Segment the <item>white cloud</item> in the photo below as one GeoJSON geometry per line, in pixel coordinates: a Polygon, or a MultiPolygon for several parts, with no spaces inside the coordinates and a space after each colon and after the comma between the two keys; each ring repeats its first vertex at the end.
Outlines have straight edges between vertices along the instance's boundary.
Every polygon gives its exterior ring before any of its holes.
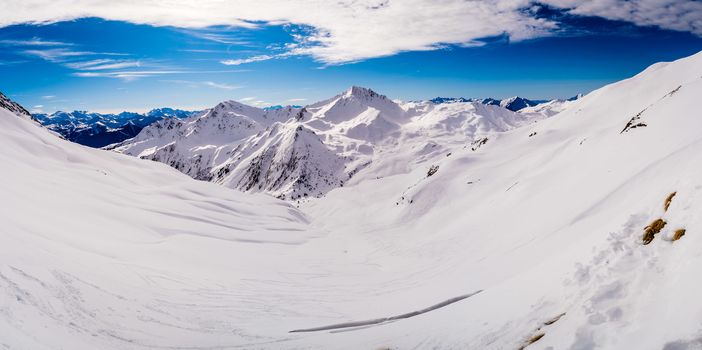
{"type": "Polygon", "coordinates": [[[134,60],[124,60],[102,59],[95,59],[97,60],[84,61],[67,63],[66,66],[73,69],[80,70],[105,70],[116,69],[133,68],[137,68],[141,66],[140,61],[134,60]]]}
{"type": "Polygon", "coordinates": [[[308,100],[304,98],[294,98],[286,100],[286,102],[302,102],[308,100]]]}
{"type": "Polygon", "coordinates": [[[263,100],[258,100],[257,97],[245,97],[243,98],[238,99],[238,101],[252,106],[256,106],[259,107],[271,105],[272,104],[263,100]]]}
{"type": "MultiPolygon", "coordinates": [[[[210,32],[206,31],[196,30],[186,30],[185,32],[190,35],[199,38],[211,41],[218,43],[232,45],[239,45],[243,46],[252,44],[251,42],[240,38],[231,34],[225,33],[210,32]]],[[[250,26],[252,28],[256,26],[250,26]]]]}
{"type": "Polygon", "coordinates": [[[258,55],[260,56],[255,56],[243,59],[235,59],[225,60],[221,61],[222,64],[227,65],[239,65],[249,63],[262,61],[269,60],[275,58],[275,56],[269,55],[258,55]]]}
{"type": "Polygon", "coordinates": [[[0,40],[0,45],[5,46],[70,46],[73,44],[64,42],[52,41],[45,41],[39,38],[34,38],[27,40],[0,40]]]}
{"type": "Polygon", "coordinates": [[[162,75],[173,74],[178,74],[193,73],[188,71],[168,70],[142,70],[138,71],[118,71],[96,72],[77,72],[72,75],[79,77],[117,78],[130,81],[140,78],[162,75]]]}
{"type": "MultiPolygon", "coordinates": [[[[558,28],[558,23],[548,19],[536,18],[529,9],[538,2],[531,0],[404,0],[399,1],[379,0],[244,0],[232,1],[210,0],[154,0],[132,1],[92,0],[5,0],[0,2],[0,27],[20,23],[47,23],[84,17],[98,17],[135,23],[186,28],[201,28],[218,25],[253,28],[259,22],[274,24],[295,24],[311,29],[296,34],[296,43],[286,48],[290,54],[310,55],[319,61],[329,64],[337,64],[390,55],[405,51],[435,50],[448,44],[467,45],[480,45],[479,39],[490,36],[507,35],[514,41],[552,35],[558,28]]],[[[702,3],[694,0],[542,0],[541,2],[577,15],[591,15],[632,22],[639,25],[653,25],[668,29],[686,31],[702,36],[702,3]]],[[[237,38],[227,37],[217,33],[207,33],[206,40],[237,43],[237,38]]],[[[245,59],[223,61],[235,65],[264,60],[262,55],[245,59]]]]}
{"type": "Polygon", "coordinates": [[[41,97],[43,98],[41,99],[48,100],[52,100],[56,98],[56,96],[54,95],[46,95],[41,97]]]}
{"type": "Polygon", "coordinates": [[[602,17],[612,20],[628,21],[641,26],[656,26],[662,28],[693,33],[702,36],[702,2],[691,0],[636,0],[632,1],[612,0],[545,0],[541,2],[557,8],[568,9],[570,14],[602,17]]]}
{"type": "Polygon", "coordinates": [[[206,81],[201,83],[204,85],[220,89],[231,90],[241,88],[241,86],[229,85],[231,84],[218,83],[210,81],[206,81]]]}
{"type": "Polygon", "coordinates": [[[83,51],[75,51],[64,48],[58,48],[54,49],[34,50],[27,50],[23,51],[24,54],[41,58],[42,59],[53,62],[58,62],[64,60],[65,58],[78,56],[89,55],[95,54],[93,52],[83,51]]]}
{"type": "Polygon", "coordinates": [[[74,59],[77,57],[95,55],[120,56],[124,56],[126,54],[114,53],[105,53],[86,51],[76,51],[66,48],[55,48],[51,49],[46,49],[26,50],[21,52],[26,55],[38,57],[47,61],[54,62],[63,62],[70,59],[74,59]]]}
{"type": "Polygon", "coordinates": [[[232,90],[242,88],[242,86],[233,85],[224,83],[219,83],[211,81],[202,81],[180,80],[161,80],[161,82],[174,83],[179,84],[183,84],[193,88],[200,87],[204,86],[209,87],[226,90],[232,90]]]}

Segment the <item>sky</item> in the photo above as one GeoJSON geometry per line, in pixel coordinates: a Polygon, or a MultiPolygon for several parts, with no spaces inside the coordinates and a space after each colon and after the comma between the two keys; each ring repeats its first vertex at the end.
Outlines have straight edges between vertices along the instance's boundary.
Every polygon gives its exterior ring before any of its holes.
{"type": "Polygon", "coordinates": [[[567,98],[634,75],[653,63],[678,59],[702,51],[702,2],[691,0],[546,0],[538,2],[527,0],[298,0],[217,1],[159,0],[128,1],[102,0],[5,0],[0,5],[0,90],[35,113],[82,110],[108,113],[126,111],[143,112],[153,108],[168,107],[195,110],[211,107],[224,100],[235,100],[255,106],[304,105],[334,96],[353,85],[368,87],[393,99],[418,100],[436,97],[487,97],[502,98],[517,95],[533,99],[567,98]]]}

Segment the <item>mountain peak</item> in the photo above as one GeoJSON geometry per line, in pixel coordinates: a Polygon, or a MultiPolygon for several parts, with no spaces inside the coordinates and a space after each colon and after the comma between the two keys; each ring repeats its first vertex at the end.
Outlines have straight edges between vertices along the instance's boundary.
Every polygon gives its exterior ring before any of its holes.
{"type": "Polygon", "coordinates": [[[502,107],[510,110],[515,112],[524,108],[534,106],[538,104],[544,102],[548,101],[535,101],[524,98],[518,96],[514,96],[503,100],[498,104],[502,107]]]}
{"type": "Polygon", "coordinates": [[[19,116],[26,117],[36,121],[36,119],[23,107],[19,104],[13,101],[6,96],[0,91],[0,108],[6,109],[19,116]]]}
{"type": "Polygon", "coordinates": [[[234,100],[229,100],[221,102],[214,107],[213,110],[233,110],[254,109],[258,110],[259,108],[245,104],[241,102],[234,100]]]}
{"type": "Polygon", "coordinates": [[[377,93],[371,89],[357,86],[352,86],[343,93],[343,97],[355,97],[360,98],[371,99],[378,98],[387,99],[387,97],[383,95],[377,93]]]}

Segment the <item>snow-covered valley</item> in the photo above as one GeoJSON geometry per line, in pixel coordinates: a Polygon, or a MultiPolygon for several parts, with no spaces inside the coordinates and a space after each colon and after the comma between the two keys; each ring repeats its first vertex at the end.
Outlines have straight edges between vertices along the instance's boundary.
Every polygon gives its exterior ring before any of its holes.
{"type": "Polygon", "coordinates": [[[702,93],[702,53],[678,61],[653,65],[635,77],[604,87],[574,101],[556,101],[515,111],[475,102],[395,102],[368,89],[354,87],[330,99],[301,108],[265,110],[227,101],[203,114],[182,120],[165,119],[144,129],[137,137],[110,148],[125,154],[75,145],[40,127],[26,112],[3,98],[0,111],[0,195],[7,204],[0,213],[0,349],[557,349],[698,349],[702,343],[702,305],[695,300],[702,288],[697,279],[702,265],[702,206],[702,136],[697,99],[702,93]],[[646,231],[653,240],[644,245],[646,231]]]}

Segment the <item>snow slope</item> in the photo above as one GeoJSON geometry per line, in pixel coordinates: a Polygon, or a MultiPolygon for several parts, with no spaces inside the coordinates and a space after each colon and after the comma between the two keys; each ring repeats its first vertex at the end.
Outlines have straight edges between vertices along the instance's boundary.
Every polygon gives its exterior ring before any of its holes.
{"type": "MultiPolygon", "coordinates": [[[[371,167],[322,198],[300,202],[300,211],[260,195],[246,195],[207,183],[192,181],[159,164],[84,148],[56,139],[30,122],[0,111],[2,195],[8,205],[0,214],[3,225],[0,250],[0,342],[5,348],[138,349],[413,349],[696,349],[701,342],[702,305],[697,302],[701,261],[702,138],[697,99],[702,92],[702,53],[678,61],[654,65],[635,77],[604,87],[578,100],[553,117],[495,134],[478,148],[451,148],[452,154],[424,152],[424,157],[406,158],[413,151],[383,158],[383,166],[371,167]],[[660,218],[667,223],[649,245],[643,245],[644,227],[660,218]],[[677,229],[687,229],[684,237],[672,241],[677,229]]],[[[417,115],[367,112],[361,124],[335,113],[325,122],[324,108],[358,107],[342,95],[303,113],[300,119],[328,131],[347,121],[352,126],[373,124],[380,116],[389,124],[413,123],[415,133],[382,127],[388,138],[405,146],[470,124],[470,112],[463,118],[427,118],[434,106],[419,103],[401,109],[417,115]]],[[[476,135],[505,125],[489,123],[475,128],[476,135]]],[[[334,133],[340,139],[357,135],[334,133]]],[[[372,101],[380,108],[386,101],[372,101]]]]}
{"type": "Polygon", "coordinates": [[[697,117],[696,99],[702,92],[702,53],[679,61],[655,65],[635,77],[603,88],[576,101],[565,111],[539,123],[504,134],[476,152],[461,152],[434,163],[440,167],[430,177],[421,166],[406,175],[331,191],[325,199],[302,206],[307,213],[328,225],[350,250],[366,251],[365,263],[376,266],[388,284],[374,290],[376,303],[342,317],[331,317],[314,325],[395,314],[463,294],[483,290],[478,295],[417,317],[352,332],[319,334],[319,341],[360,344],[359,348],[388,347],[405,348],[514,349],[536,340],[528,349],[692,349],[700,346],[702,306],[695,301],[702,288],[697,278],[702,254],[702,238],[694,233],[702,229],[699,200],[702,194],[701,119],[697,117]],[[643,228],[659,217],[668,223],[650,245],[642,245],[643,228]],[[625,125],[636,116],[648,126],[622,131],[625,125]],[[688,231],[679,241],[670,241],[678,228],[688,231]],[[677,191],[668,210],[664,210],[664,198],[677,191]]]}
{"type": "MultiPolygon", "coordinates": [[[[257,275],[277,264],[273,258],[286,255],[287,247],[303,244],[313,234],[304,215],[284,202],[265,196],[253,196],[226,190],[214,184],[195,181],[164,165],[77,145],[63,140],[29,120],[29,115],[19,116],[4,108],[0,112],[0,172],[2,176],[0,187],[2,232],[0,238],[0,349],[72,349],[143,348],[158,345],[197,345],[218,332],[236,332],[239,315],[215,307],[226,299],[251,302],[245,308],[255,308],[243,285],[257,285],[257,275]]],[[[284,273],[285,269],[272,267],[272,271],[284,273]]],[[[247,334],[239,334],[236,339],[245,339],[247,334]]]]}
{"type": "Polygon", "coordinates": [[[449,153],[450,149],[468,147],[474,141],[524,125],[550,115],[536,112],[517,114],[497,106],[485,105],[478,102],[435,103],[429,102],[398,103],[369,89],[353,87],[329,99],[302,108],[260,109],[231,101],[222,103],[207,113],[181,121],[163,121],[147,128],[135,138],[109,148],[123,153],[166,163],[196,179],[215,182],[245,191],[269,193],[280,198],[297,200],[306,197],[321,197],[329,191],[345,184],[370,177],[386,176],[409,171],[406,167],[385,168],[390,156],[392,164],[413,163],[440,153],[449,153]]]}

